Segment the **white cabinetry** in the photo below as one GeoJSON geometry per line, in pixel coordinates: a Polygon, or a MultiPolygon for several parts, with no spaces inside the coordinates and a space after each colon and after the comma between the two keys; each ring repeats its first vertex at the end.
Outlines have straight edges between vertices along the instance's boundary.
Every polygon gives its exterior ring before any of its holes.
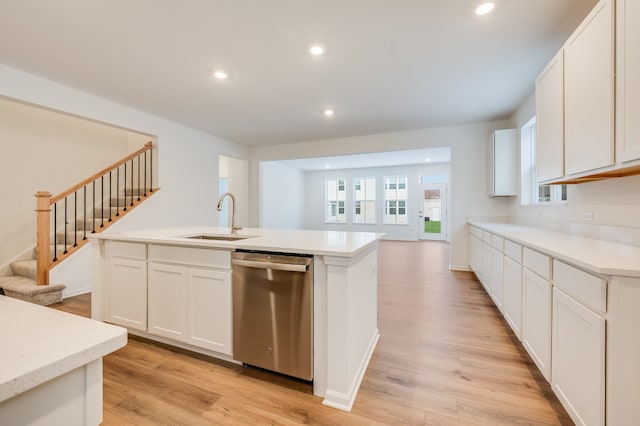
{"type": "Polygon", "coordinates": [[[187,296],[186,268],[174,265],[149,262],[148,269],[149,288],[148,293],[148,313],[149,319],[148,332],[186,343],[186,324],[187,316],[186,312],[187,296]]]}
{"type": "Polygon", "coordinates": [[[491,267],[491,296],[494,302],[500,311],[503,311],[503,303],[504,295],[503,291],[504,281],[504,256],[503,251],[504,243],[504,239],[496,235],[492,235],[491,267]]]}
{"type": "Polygon", "coordinates": [[[544,181],[564,177],[564,79],[563,50],[560,50],[542,72],[536,81],[536,172],[538,181],[544,181]]]}
{"type": "Polygon", "coordinates": [[[505,244],[504,277],[504,294],[503,313],[506,320],[517,337],[521,340],[522,332],[522,276],[521,255],[522,249],[520,245],[507,240],[505,244]]]}
{"type": "Polygon", "coordinates": [[[190,268],[187,271],[188,293],[188,343],[218,352],[231,355],[232,351],[231,345],[232,339],[231,272],[190,268]]]}
{"type": "Polygon", "coordinates": [[[217,250],[150,245],[149,252],[149,332],[160,336],[229,355],[232,353],[231,277],[230,252],[217,250]]]}
{"type": "Polygon", "coordinates": [[[550,276],[550,258],[525,247],[523,255],[524,268],[523,273],[522,306],[522,341],[523,345],[547,381],[551,380],[551,326],[552,304],[552,285],[548,280],[550,276]]]}
{"type": "Polygon", "coordinates": [[[488,167],[487,171],[488,181],[488,192],[489,196],[513,196],[517,195],[517,179],[516,172],[517,168],[516,143],[516,129],[496,130],[489,138],[488,145],[488,167]]]}
{"type": "Polygon", "coordinates": [[[552,388],[576,424],[595,425],[605,424],[605,318],[607,281],[554,259],[553,298],[552,388]]]}
{"type": "Polygon", "coordinates": [[[564,113],[565,127],[565,174],[575,174],[600,168],[614,164],[614,15],[613,0],[601,0],[568,40],[564,49],[565,87],[565,109],[564,113]]]}
{"type": "Polygon", "coordinates": [[[104,300],[105,321],[133,329],[143,331],[147,331],[147,279],[146,248],[144,244],[117,242],[108,242],[105,249],[107,261],[105,274],[108,285],[105,289],[104,300]]]}
{"type": "Polygon", "coordinates": [[[617,0],[616,5],[617,18],[616,23],[616,121],[616,161],[623,162],[640,159],[640,121],[637,116],[640,111],[640,3],[636,0],[617,0]]]}
{"type": "Polygon", "coordinates": [[[553,289],[553,319],[552,388],[576,424],[593,425],[604,425],[605,408],[605,319],[574,300],[556,287],[553,289]]]}

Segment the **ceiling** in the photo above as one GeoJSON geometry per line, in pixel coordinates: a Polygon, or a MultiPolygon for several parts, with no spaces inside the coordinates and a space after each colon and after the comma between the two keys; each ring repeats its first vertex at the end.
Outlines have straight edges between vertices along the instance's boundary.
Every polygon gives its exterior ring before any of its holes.
{"type": "Polygon", "coordinates": [[[508,118],[533,90],[534,79],[597,0],[498,0],[496,10],[481,18],[472,13],[477,0],[120,0],[98,1],[74,0],[2,0],[0,19],[0,63],[74,87],[247,146],[260,146],[453,125],[508,118]],[[311,43],[322,43],[326,48],[326,54],[316,58],[307,52],[311,43]],[[230,74],[226,81],[215,81],[210,73],[221,68],[230,74]],[[326,118],[322,112],[329,107],[336,109],[334,117],[326,118]]]}
{"type": "Polygon", "coordinates": [[[277,161],[277,162],[303,171],[336,170],[364,168],[371,168],[389,166],[419,165],[446,163],[451,162],[451,152],[450,147],[439,147],[437,148],[432,148],[405,150],[386,152],[320,157],[277,161]]]}

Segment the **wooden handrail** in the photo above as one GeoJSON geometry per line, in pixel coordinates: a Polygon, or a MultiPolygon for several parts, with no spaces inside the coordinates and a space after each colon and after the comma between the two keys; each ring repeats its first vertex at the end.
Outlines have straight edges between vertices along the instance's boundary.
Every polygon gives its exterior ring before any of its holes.
{"type": "MultiPolygon", "coordinates": [[[[84,189],[85,197],[87,187],[93,184],[92,208],[95,212],[95,182],[99,180],[104,183],[104,176],[124,165],[124,172],[126,178],[127,162],[131,161],[131,183],[133,183],[133,160],[138,157],[138,179],[140,179],[140,156],[144,153],[144,197],[147,197],[147,187],[150,195],[154,193],[153,182],[153,151],[150,159],[149,172],[147,170],[146,152],[152,149],[153,145],[150,141],[141,148],[70,188],[52,197],[48,191],[40,191],[35,194],[37,201],[36,260],[37,264],[36,279],[38,285],[47,285],[49,280],[49,270],[56,262],[61,260],[77,250],[87,242],[86,235],[88,225],[84,225],[83,238],[80,242],[74,237],[72,245],[66,241],[68,220],[67,215],[67,198],[74,194],[74,204],[73,209],[74,215],[73,232],[77,232],[76,224],[77,216],[77,192],[84,189]],[[53,230],[54,238],[56,238],[56,211],[57,203],[64,199],[64,253],[59,256],[56,252],[52,260],[51,253],[51,212],[53,207],[54,212],[53,216],[54,222],[53,230]],[[150,182],[148,188],[146,177],[150,173],[150,182]]],[[[104,215],[100,215],[100,228],[96,229],[96,216],[94,211],[91,232],[100,232],[142,202],[138,192],[138,199],[134,201],[132,196],[129,210],[125,204],[121,207],[116,204],[116,217],[111,217],[111,205],[109,205],[109,224],[104,224],[104,215]]],[[[84,220],[86,220],[88,211],[85,198],[83,213],[84,220]]],[[[100,203],[103,209],[104,195],[101,187],[100,203]]],[[[127,182],[125,180],[124,184],[126,205],[127,182]]],[[[109,196],[111,196],[111,186],[109,186],[109,196]]],[[[140,180],[137,187],[140,193],[140,180]]]]}
{"type": "Polygon", "coordinates": [[[152,142],[150,141],[137,151],[118,161],[109,166],[79,183],[71,187],[65,191],[51,198],[50,204],[53,204],[59,201],[68,196],[87,185],[96,180],[110,171],[113,170],[139,155],[152,148],[152,142]]]}

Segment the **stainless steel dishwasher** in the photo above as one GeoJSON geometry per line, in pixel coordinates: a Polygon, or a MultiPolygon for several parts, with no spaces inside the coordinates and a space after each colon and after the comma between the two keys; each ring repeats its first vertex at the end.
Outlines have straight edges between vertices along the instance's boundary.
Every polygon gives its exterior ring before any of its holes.
{"type": "Polygon", "coordinates": [[[288,254],[237,250],[232,255],[233,289],[233,358],[246,364],[259,367],[309,381],[313,379],[313,255],[288,254]]]}

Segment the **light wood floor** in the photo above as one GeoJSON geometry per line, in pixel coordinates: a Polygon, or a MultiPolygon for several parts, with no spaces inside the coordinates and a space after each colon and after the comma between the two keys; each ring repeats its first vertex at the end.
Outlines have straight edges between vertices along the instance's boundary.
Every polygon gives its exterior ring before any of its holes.
{"type": "MultiPolygon", "coordinates": [[[[286,425],[305,424],[328,425],[566,425],[573,424],[473,274],[448,271],[449,245],[441,242],[384,242],[379,249],[379,328],[381,336],[351,414],[323,406],[321,398],[312,395],[310,386],[276,375],[162,347],[132,338],[126,347],[104,358],[104,425],[216,425],[269,424],[286,425]]],[[[90,295],[84,295],[68,299],[52,307],[89,317],[90,295]]]]}

